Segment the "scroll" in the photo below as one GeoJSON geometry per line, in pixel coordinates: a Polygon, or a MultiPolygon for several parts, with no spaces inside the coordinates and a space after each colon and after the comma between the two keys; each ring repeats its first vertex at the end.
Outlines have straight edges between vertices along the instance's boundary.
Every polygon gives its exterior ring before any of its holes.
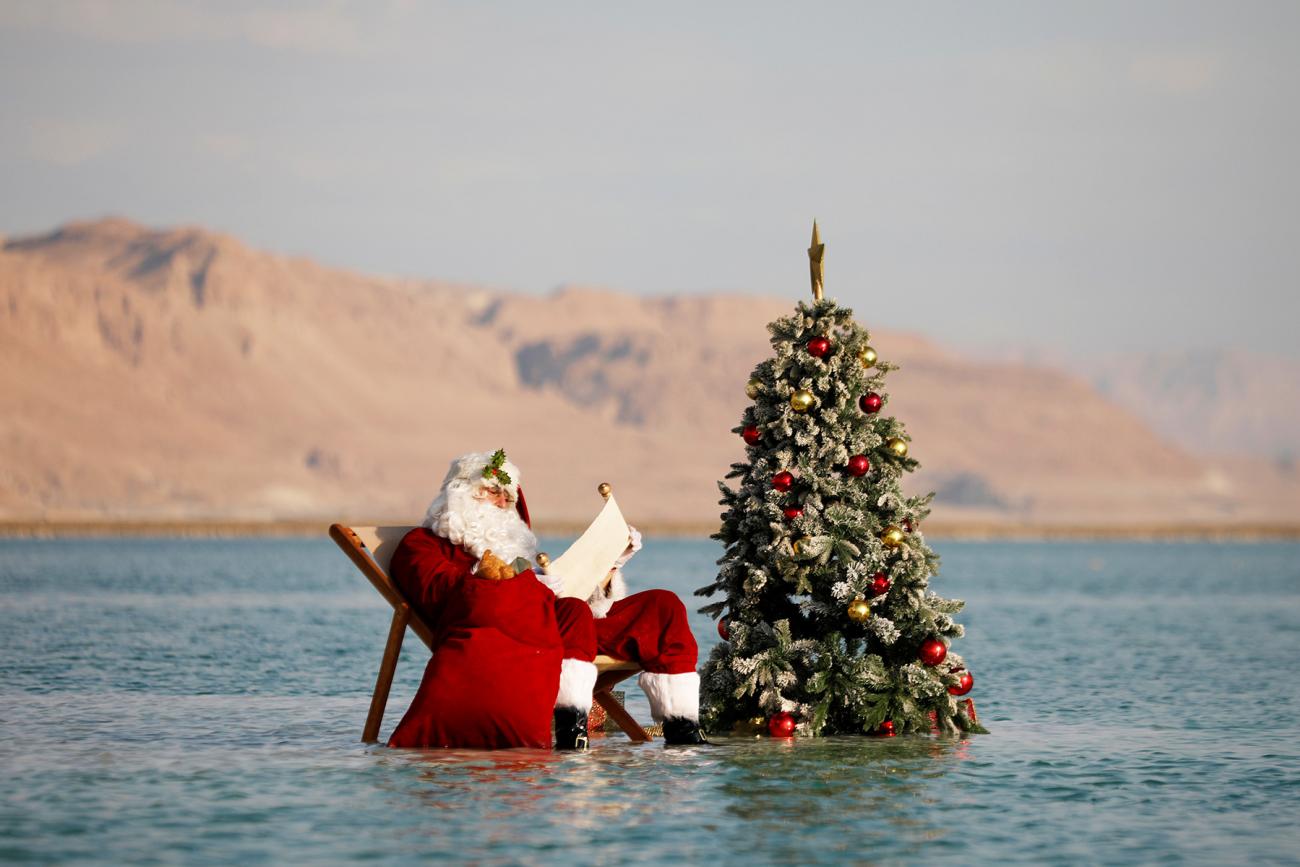
{"type": "Polygon", "coordinates": [[[544,565],[548,575],[559,578],[564,585],[559,597],[589,598],[594,590],[603,583],[618,559],[630,545],[630,530],[608,486],[602,483],[600,490],[605,497],[605,505],[588,528],[562,555],[544,565]]]}

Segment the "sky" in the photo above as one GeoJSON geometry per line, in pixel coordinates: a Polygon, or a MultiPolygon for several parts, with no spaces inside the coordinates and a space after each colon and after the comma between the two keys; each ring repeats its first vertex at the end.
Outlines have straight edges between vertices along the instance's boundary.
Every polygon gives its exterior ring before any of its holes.
{"type": "Polygon", "coordinates": [[[815,216],[827,244],[826,293],[852,306],[864,324],[915,330],[962,348],[1031,348],[1086,358],[1091,353],[1242,348],[1300,358],[1294,331],[1300,308],[1300,4],[1247,2],[589,3],[245,2],[0,0],[0,233],[44,232],[68,220],[118,214],[152,225],[197,224],[231,233],[258,247],[364,271],[470,282],[532,293],[574,283],[652,294],[728,291],[806,298],[808,235],[815,216]]]}

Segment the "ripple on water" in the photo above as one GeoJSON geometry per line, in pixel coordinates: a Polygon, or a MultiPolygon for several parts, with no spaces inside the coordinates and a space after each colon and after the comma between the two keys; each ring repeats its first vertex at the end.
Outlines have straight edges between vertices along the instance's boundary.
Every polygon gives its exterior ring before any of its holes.
{"type": "MultiPolygon", "coordinates": [[[[0,544],[0,764],[7,782],[0,803],[0,859],[208,863],[469,860],[491,863],[840,862],[1055,863],[1294,862],[1300,843],[1292,826],[1300,783],[1298,690],[1269,663],[1300,652],[1300,547],[944,545],[943,591],[969,600],[963,653],[977,673],[977,702],[994,733],[974,738],[723,739],[718,748],[670,749],[602,737],[585,756],[534,752],[393,751],[356,743],[389,616],[328,543],[120,542],[109,544],[0,544]]],[[[629,568],[634,585],[664,585],[688,595],[717,554],[707,543],[652,544],[629,568]]],[[[387,725],[399,715],[421,672],[419,654],[410,651],[399,669],[387,725]]],[[[693,614],[693,627],[707,647],[717,639],[708,620],[693,614]]],[[[633,688],[628,705],[644,717],[644,700],[633,688]]]]}

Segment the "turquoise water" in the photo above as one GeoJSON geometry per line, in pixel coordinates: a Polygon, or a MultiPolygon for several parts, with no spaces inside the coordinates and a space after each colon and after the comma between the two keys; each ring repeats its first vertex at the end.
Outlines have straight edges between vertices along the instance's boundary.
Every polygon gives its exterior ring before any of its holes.
{"type": "MultiPolygon", "coordinates": [[[[251,863],[466,860],[482,863],[916,863],[1300,863],[1300,690],[1290,672],[1300,658],[1300,545],[944,544],[939,591],[968,600],[962,649],[977,678],[973,699],[992,734],[964,739],[727,740],[716,748],[667,749],[608,736],[588,754],[398,752],[357,742],[387,627],[388,608],[330,542],[116,540],[108,541],[0,541],[0,861],[251,863]]],[[[634,589],[661,585],[687,595],[709,575],[716,552],[710,543],[651,540],[627,570],[634,589]]],[[[419,679],[423,647],[410,636],[383,731],[390,731],[419,679]]],[[[717,640],[713,625],[697,615],[695,630],[705,649],[717,640]]],[[[645,720],[645,699],[633,690],[628,704],[645,720]]]]}

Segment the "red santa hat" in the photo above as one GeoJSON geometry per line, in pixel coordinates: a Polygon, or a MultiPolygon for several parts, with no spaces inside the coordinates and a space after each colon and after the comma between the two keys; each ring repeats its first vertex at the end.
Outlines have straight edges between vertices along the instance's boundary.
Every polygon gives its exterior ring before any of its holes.
{"type": "Polygon", "coordinates": [[[516,485],[516,509],[521,518],[527,526],[531,529],[531,522],[522,487],[516,485]]]}

